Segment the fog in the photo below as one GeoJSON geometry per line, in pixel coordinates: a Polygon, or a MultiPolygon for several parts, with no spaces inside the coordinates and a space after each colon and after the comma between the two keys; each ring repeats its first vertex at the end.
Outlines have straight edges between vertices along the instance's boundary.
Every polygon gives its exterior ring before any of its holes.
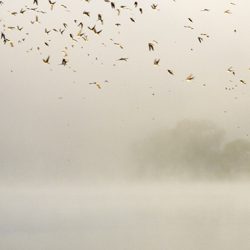
{"type": "Polygon", "coordinates": [[[204,120],[198,121],[187,120],[180,121],[174,128],[168,129],[163,129],[152,135],[144,140],[142,145],[138,145],[135,151],[135,158],[141,166],[138,172],[142,177],[146,172],[148,176],[156,176],[164,178],[178,177],[203,178],[227,179],[248,178],[250,167],[250,141],[246,139],[236,139],[228,141],[226,135],[226,131],[220,128],[212,122],[204,120]]]}
{"type": "MultiPolygon", "coordinates": [[[[46,148],[39,149],[45,158],[41,162],[32,155],[32,150],[28,152],[23,151],[23,148],[16,152],[20,158],[27,157],[25,161],[15,165],[12,161],[1,166],[2,177],[2,185],[29,184],[40,185],[53,183],[64,184],[76,183],[83,184],[88,183],[130,181],[156,180],[177,181],[187,180],[191,181],[212,180],[222,181],[229,180],[235,181],[244,180],[248,180],[250,176],[250,141],[246,138],[231,138],[227,135],[226,130],[220,127],[213,122],[206,120],[196,120],[186,119],[176,123],[174,127],[166,127],[151,131],[146,135],[144,134],[138,135],[128,141],[124,138],[120,145],[114,146],[119,141],[114,142],[112,137],[106,141],[110,144],[106,146],[104,140],[98,141],[86,152],[77,150],[74,152],[74,148],[68,148],[71,152],[75,154],[76,159],[72,158],[72,153],[68,159],[63,155],[51,155],[46,148]],[[82,162],[76,161],[78,157],[82,162]]],[[[55,151],[59,150],[62,151],[66,149],[64,144],[59,146],[55,151]]],[[[48,143],[47,149],[51,147],[48,143]]]]}
{"type": "Polygon", "coordinates": [[[130,250],[144,249],[149,250],[154,249],[159,250],[202,249],[207,250],[211,249],[228,250],[239,248],[243,250],[249,249],[250,215],[249,184],[239,183],[220,183],[208,184],[204,183],[188,184],[167,184],[150,182],[142,184],[126,184],[98,186],[64,187],[47,186],[46,188],[5,188],[0,191],[1,198],[0,215],[0,245],[2,249],[10,250],[17,249],[41,249],[55,250],[78,249],[101,250],[105,249],[130,250]]]}
{"type": "Polygon", "coordinates": [[[0,91],[1,136],[0,145],[0,250],[62,250],[66,249],[107,250],[222,250],[249,249],[250,217],[249,179],[250,171],[249,109],[250,105],[249,92],[250,77],[249,72],[249,0],[233,2],[225,0],[153,1],[114,1],[115,9],[108,0],[75,1],[65,0],[53,2],[39,0],[37,5],[31,0],[0,1],[0,62],[1,66],[0,91]],[[155,50],[149,50],[149,43],[153,44],[155,50]],[[153,63],[155,59],[160,59],[158,66],[153,63]]]}
{"type": "Polygon", "coordinates": [[[1,40],[1,96],[0,101],[1,123],[0,161],[1,183],[9,184],[78,182],[127,179],[158,176],[182,178],[182,176],[202,178],[237,178],[248,175],[249,151],[248,137],[250,123],[249,114],[249,59],[247,55],[249,40],[247,21],[249,1],[245,0],[235,4],[227,1],[159,1],[157,10],[153,10],[150,3],[142,0],[139,5],[145,10],[142,15],[132,1],[126,2],[130,9],[123,10],[120,16],[110,8],[110,4],[104,1],[62,1],[68,7],[68,11],[58,3],[52,12],[47,1],[39,1],[38,10],[46,11],[46,15],[28,10],[23,14],[10,14],[32,6],[32,1],[27,2],[23,1],[5,1],[1,8],[0,29],[12,43],[13,47],[1,40]],[[78,25],[81,20],[84,24],[84,31],[89,37],[88,43],[82,40],[73,41],[69,35],[80,31],[78,25]],[[106,19],[103,25],[98,21],[98,27],[104,31],[100,36],[96,36],[88,27],[92,27],[96,22],[98,12],[106,19]],[[60,64],[66,46],[68,49],[68,66],[64,67],[60,64]],[[155,51],[148,51],[148,43],[156,40],[155,51]],[[202,33],[209,34],[201,44],[197,39],[202,33]],[[58,29],[63,28],[62,21],[68,25],[63,36],[58,29]],[[190,82],[184,80],[191,72],[196,77],[190,82]],[[161,58],[159,68],[152,64],[155,58],[161,58]],[[128,62],[118,63],[119,57],[129,57],[128,62]],[[49,55],[52,59],[48,65],[42,61],[49,55]],[[99,81],[102,89],[88,83],[99,81]],[[121,43],[124,48],[114,47],[114,42],[121,43]],[[91,15],[83,17],[83,10],[89,11],[91,15]],[[185,25],[192,25],[195,30],[185,29],[185,25]],[[33,24],[36,14],[39,16],[39,21],[33,24]],[[174,75],[168,74],[167,69],[173,69],[174,75]],[[209,8],[210,12],[202,12],[203,8],[209,8]],[[235,75],[227,71],[231,66],[235,75]],[[121,27],[115,27],[114,23],[119,22],[121,27]],[[52,32],[45,34],[45,28],[52,32]],[[225,13],[229,8],[232,14],[225,13]],[[135,19],[135,23],[130,20],[131,16],[135,19]],[[240,83],[242,78],[247,84],[240,83]],[[167,27],[164,31],[159,27],[167,27]],[[108,83],[103,83],[106,78],[108,83]]]}

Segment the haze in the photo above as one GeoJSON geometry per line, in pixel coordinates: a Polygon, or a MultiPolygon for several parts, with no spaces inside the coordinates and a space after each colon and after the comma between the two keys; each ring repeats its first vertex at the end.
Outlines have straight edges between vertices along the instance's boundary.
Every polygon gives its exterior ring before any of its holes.
{"type": "Polygon", "coordinates": [[[39,0],[38,6],[31,1],[5,1],[0,7],[1,96],[0,101],[1,124],[0,163],[1,196],[0,215],[0,249],[86,249],[90,250],[107,249],[172,249],[249,249],[248,237],[250,224],[248,188],[250,157],[249,124],[249,89],[250,77],[249,50],[250,37],[248,25],[250,2],[246,0],[232,2],[224,0],[154,1],[139,1],[136,8],[133,1],[114,1],[116,7],[112,8],[110,2],[93,0],[89,1],[58,1],[51,11],[49,1],[39,0]],[[149,51],[148,43],[153,43],[155,50],[149,51]],[[159,65],[154,65],[154,59],[160,59],[159,65]],[[104,23],[98,18],[100,13],[104,23]],[[65,58],[66,66],[61,65],[65,58]],[[191,75],[194,79],[186,81],[191,75]],[[83,11],[90,12],[89,17],[83,11]],[[26,10],[22,15],[19,10],[26,10]]]}

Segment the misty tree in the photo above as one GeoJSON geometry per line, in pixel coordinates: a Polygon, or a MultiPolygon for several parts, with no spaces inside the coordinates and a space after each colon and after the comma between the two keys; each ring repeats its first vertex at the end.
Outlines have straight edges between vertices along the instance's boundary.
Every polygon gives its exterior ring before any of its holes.
{"type": "Polygon", "coordinates": [[[137,159],[140,164],[140,170],[142,174],[144,170],[153,174],[164,174],[169,176],[176,175],[180,175],[212,177],[226,177],[246,174],[250,172],[250,142],[246,140],[237,140],[227,143],[225,141],[225,131],[217,127],[214,123],[207,121],[197,121],[185,120],[178,123],[174,128],[161,131],[146,139],[140,147],[136,150],[137,154],[137,159]]]}

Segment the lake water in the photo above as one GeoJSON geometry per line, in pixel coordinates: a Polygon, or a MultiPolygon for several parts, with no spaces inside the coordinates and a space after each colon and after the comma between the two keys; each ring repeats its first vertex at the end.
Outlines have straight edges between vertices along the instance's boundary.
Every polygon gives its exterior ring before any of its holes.
{"type": "Polygon", "coordinates": [[[0,194],[0,250],[76,250],[80,249],[93,250],[233,250],[237,249],[250,250],[250,185],[243,183],[198,183],[170,184],[149,183],[131,183],[75,186],[67,185],[60,187],[51,186],[29,187],[1,187],[0,194]]]}

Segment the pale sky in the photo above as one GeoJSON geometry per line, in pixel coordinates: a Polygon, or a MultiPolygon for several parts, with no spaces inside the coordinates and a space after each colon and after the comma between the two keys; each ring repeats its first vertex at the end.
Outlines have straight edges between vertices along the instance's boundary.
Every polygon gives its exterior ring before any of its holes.
{"type": "Polygon", "coordinates": [[[82,1],[58,1],[51,12],[48,1],[40,0],[38,10],[46,11],[46,15],[28,10],[23,14],[11,15],[27,7],[37,7],[30,1],[14,0],[5,2],[0,8],[1,18],[0,26],[9,41],[5,45],[2,38],[0,43],[1,63],[1,87],[0,110],[1,116],[0,169],[5,179],[48,178],[65,178],[85,176],[91,171],[102,174],[124,173],[120,166],[125,167],[131,163],[131,153],[135,144],[143,143],[143,140],[164,129],[171,129],[179,122],[186,119],[211,121],[225,131],[227,140],[242,138],[248,139],[250,120],[248,114],[250,102],[249,97],[250,71],[249,53],[250,34],[248,21],[250,5],[248,0],[235,1],[233,5],[230,1],[214,0],[138,1],[138,7],[134,8],[133,1],[115,1],[116,6],[125,5],[131,9],[122,9],[120,17],[110,4],[100,0],[82,1]],[[77,36],[79,22],[83,22],[83,32],[89,37],[87,42],[77,36]],[[59,65],[64,55],[64,47],[68,47],[68,66],[59,65]],[[96,24],[97,30],[103,30],[98,36],[88,28],[96,24]],[[53,30],[63,28],[63,22],[68,25],[63,34],[53,30]],[[148,51],[148,42],[155,43],[155,51],[148,51]],[[103,26],[96,18],[101,12],[104,22],[103,26]],[[186,77],[192,73],[195,79],[187,83],[186,77]],[[158,66],[152,65],[155,58],[161,58],[158,66]],[[50,65],[46,64],[42,61],[50,55],[50,65]],[[128,62],[116,61],[122,57],[128,58],[128,62]],[[156,11],[150,7],[153,3],[158,3],[156,11]],[[38,15],[39,23],[30,24],[38,15]],[[90,11],[90,17],[83,15],[83,11],[90,11]],[[231,67],[236,76],[226,70],[231,67]],[[171,69],[175,75],[168,74],[167,69],[171,69]],[[72,40],[68,34],[72,34],[77,41],[72,40]],[[99,82],[100,88],[90,82],[99,82]],[[64,8],[60,4],[68,5],[68,11],[64,8]],[[198,37],[203,37],[203,41],[199,44],[198,37]],[[52,31],[47,36],[45,28],[52,31]],[[17,30],[16,26],[23,27],[21,31],[17,30]],[[115,24],[120,22],[121,26],[116,28],[115,24]],[[123,49],[113,43],[122,44],[123,49]],[[25,36],[25,42],[18,43],[25,36]],[[183,26],[193,26],[192,30],[183,26]],[[140,6],[143,10],[143,15],[139,11],[140,6]],[[201,9],[209,9],[208,13],[201,9]],[[228,9],[231,14],[225,13],[228,9]],[[43,43],[48,42],[49,47],[43,43]],[[130,16],[135,22],[130,21],[130,16]]]}

